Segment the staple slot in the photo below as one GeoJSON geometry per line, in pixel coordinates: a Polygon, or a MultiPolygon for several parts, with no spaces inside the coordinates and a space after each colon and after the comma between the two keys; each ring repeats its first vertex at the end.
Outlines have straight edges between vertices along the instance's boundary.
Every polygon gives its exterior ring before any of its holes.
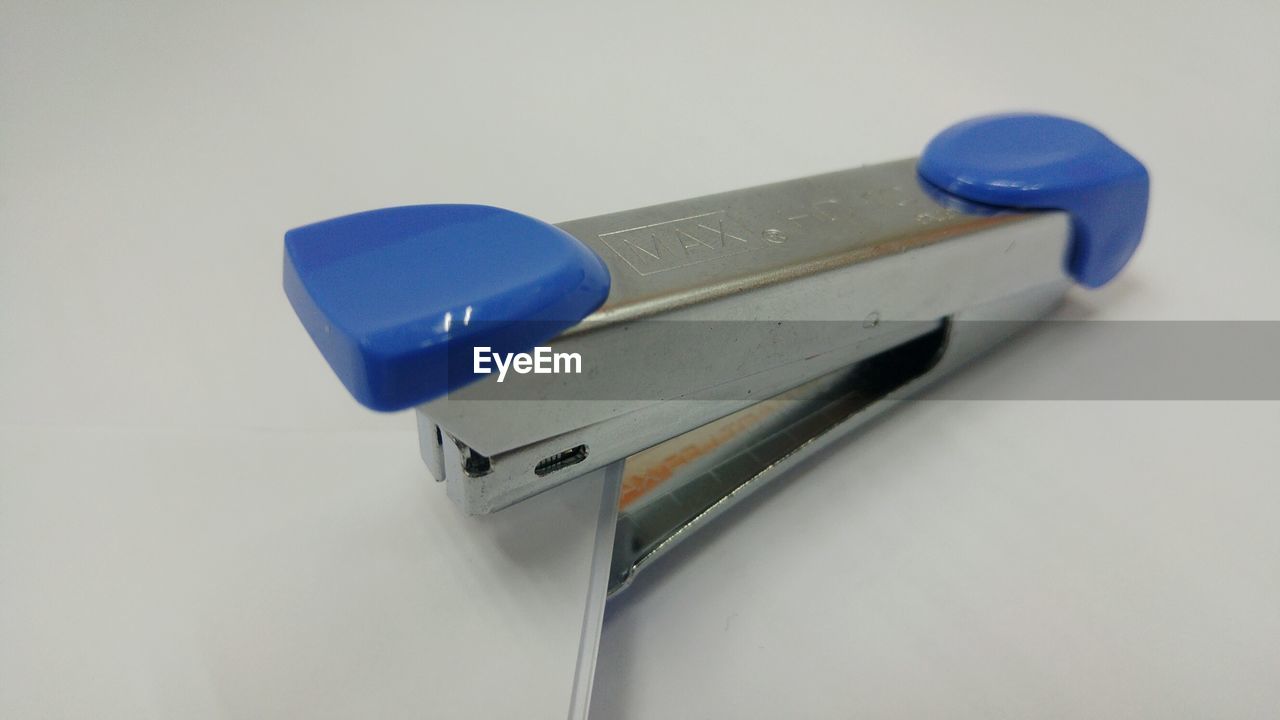
{"type": "Polygon", "coordinates": [[[931,369],[940,357],[948,335],[945,321],[928,333],[773,398],[658,445],[628,460],[628,473],[634,463],[641,478],[645,467],[658,467],[667,479],[621,509],[611,569],[610,593],[625,586],[640,563],[660,554],[665,543],[686,527],[703,519],[702,515],[789,456],[835,428],[848,425],[850,419],[931,369]]]}
{"type": "Polygon", "coordinates": [[[588,452],[586,445],[579,445],[573,448],[559,452],[544,459],[535,465],[535,475],[544,476],[567,467],[575,465],[586,459],[588,452]]]}

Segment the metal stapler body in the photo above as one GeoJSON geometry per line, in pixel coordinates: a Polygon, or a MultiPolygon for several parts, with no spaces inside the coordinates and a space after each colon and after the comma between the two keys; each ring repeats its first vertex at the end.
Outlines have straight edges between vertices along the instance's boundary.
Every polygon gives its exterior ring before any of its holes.
{"type": "Polygon", "coordinates": [[[609,590],[623,589],[652,561],[768,480],[1050,312],[1072,285],[1099,286],[1117,273],[1137,246],[1146,212],[1148,176],[1140,163],[1097,131],[1074,121],[1035,115],[1005,115],[960,123],[935,138],[921,158],[841,171],[552,225],[508,211],[480,206],[418,206],[365,213],[300,228],[286,235],[285,289],[308,330],[353,395],[374,409],[416,408],[422,458],[452,499],[468,514],[489,514],[586,473],[620,465],[623,484],[609,590]],[[577,372],[477,372],[480,352],[534,348],[581,362],[577,372]]]}

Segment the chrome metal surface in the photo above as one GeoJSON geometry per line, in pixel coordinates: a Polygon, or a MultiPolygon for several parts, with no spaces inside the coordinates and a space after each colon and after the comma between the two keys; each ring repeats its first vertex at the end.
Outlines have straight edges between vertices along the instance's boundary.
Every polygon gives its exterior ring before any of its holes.
{"type": "Polygon", "coordinates": [[[509,375],[503,387],[486,380],[418,408],[424,459],[452,497],[470,514],[491,512],[783,392],[933,332],[946,317],[1051,285],[1061,290],[1069,224],[1062,213],[1009,214],[984,217],[961,215],[936,203],[917,186],[913,161],[901,161],[566,223],[560,226],[593,247],[607,262],[614,282],[605,306],[549,343],[557,352],[577,352],[583,357],[583,375],[509,375]],[[833,333],[819,321],[846,321],[833,333]]]}
{"type": "MultiPolygon", "coordinates": [[[[729,440],[718,443],[695,464],[687,464],[632,509],[624,507],[619,516],[609,587],[610,596],[630,586],[639,573],[726,510],[817,451],[846,436],[994,346],[1019,329],[1054,309],[1070,284],[1063,281],[1025,291],[1016,296],[965,311],[935,332],[851,367],[817,379],[785,393],[783,398],[761,402],[760,406],[777,403],[759,417],[734,428],[735,419],[756,409],[750,407],[688,434],[724,427],[729,440]]],[[[679,435],[628,460],[629,465],[642,460],[644,454],[681,454],[689,444],[679,435]]]]}

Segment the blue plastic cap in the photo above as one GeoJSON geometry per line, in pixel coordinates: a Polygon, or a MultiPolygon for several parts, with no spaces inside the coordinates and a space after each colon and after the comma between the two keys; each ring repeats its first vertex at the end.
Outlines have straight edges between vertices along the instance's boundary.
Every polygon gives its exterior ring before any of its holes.
{"type": "Polygon", "coordinates": [[[605,301],[611,281],[603,261],[584,244],[554,226],[512,211],[477,205],[421,205],[378,210],[346,216],[294,229],[285,234],[284,288],[297,314],[339,379],[359,402],[375,410],[394,411],[426,402],[479,377],[471,373],[471,348],[488,345],[496,352],[524,352],[582,320],[605,301]]]}
{"type": "Polygon", "coordinates": [[[1149,195],[1149,176],[1143,164],[1094,128],[1073,120],[1040,114],[1012,114],[981,117],[963,122],[944,130],[927,145],[917,165],[920,177],[940,189],[967,201],[1008,208],[1065,210],[1073,218],[1073,239],[1067,263],[1068,273],[1083,286],[1098,287],[1112,279],[1130,259],[1140,241],[1146,219],[1149,195]]]}

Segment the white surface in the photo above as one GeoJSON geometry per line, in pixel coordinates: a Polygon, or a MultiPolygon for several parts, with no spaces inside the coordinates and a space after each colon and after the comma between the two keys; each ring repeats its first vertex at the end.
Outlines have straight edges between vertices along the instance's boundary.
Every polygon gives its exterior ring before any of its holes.
{"type": "MultiPolygon", "coordinates": [[[[484,201],[555,221],[914,154],[936,130],[969,115],[1019,107],[1065,113],[1093,122],[1145,160],[1155,180],[1148,239],[1124,277],[1101,293],[1077,295],[1074,310],[1096,318],[1279,319],[1280,198],[1280,52],[1274,38],[1280,7],[1265,2],[1153,7],[1149,2],[1009,3],[666,3],[620,7],[467,3],[45,5],[5,3],[0,18],[0,418],[5,436],[0,475],[0,716],[95,716],[94,699],[118,692],[184,716],[176,703],[223,687],[186,653],[192,607],[218,617],[250,707],[223,707],[227,715],[271,714],[294,698],[313,695],[336,715],[417,716],[418,706],[398,705],[428,683],[393,661],[403,653],[430,659],[432,649],[385,630],[347,659],[325,654],[330,632],[350,641],[385,607],[357,590],[379,566],[298,576],[262,601],[275,608],[319,584],[338,593],[301,606],[298,625],[235,640],[237,604],[250,590],[183,571],[169,591],[169,570],[201,547],[201,523],[244,521],[287,537],[314,527],[283,510],[252,507],[260,478],[306,486],[289,496],[340,526],[352,519],[274,463],[300,461],[333,484],[362,472],[351,502],[387,503],[392,491],[439,499],[419,484],[409,417],[363,413],[340,389],[292,316],[278,287],[282,230],[339,213],[409,202],[484,201]],[[24,484],[17,469],[48,472],[49,483],[24,484]],[[131,646],[134,626],[152,641],[131,646]]],[[[594,706],[604,717],[835,716],[1275,716],[1280,637],[1274,440],[1280,427],[1274,403],[944,403],[915,404],[831,453],[644,579],[607,621],[594,706]]],[[[394,503],[400,517],[380,546],[409,562],[430,516],[394,503]]],[[[974,372],[1032,372],[1044,359],[1023,343],[974,372]]],[[[265,582],[286,559],[278,550],[249,565],[245,581],[265,582]]],[[[325,564],[352,551],[341,533],[328,536],[325,564]]],[[[209,578],[233,580],[235,567],[217,565],[209,578]]]]}
{"type": "Polygon", "coordinates": [[[467,518],[423,474],[412,431],[316,431],[28,429],[9,426],[0,436],[3,477],[0,496],[0,718],[191,718],[520,717],[563,718],[570,701],[603,482],[566,485],[500,517],[467,518]]]}

